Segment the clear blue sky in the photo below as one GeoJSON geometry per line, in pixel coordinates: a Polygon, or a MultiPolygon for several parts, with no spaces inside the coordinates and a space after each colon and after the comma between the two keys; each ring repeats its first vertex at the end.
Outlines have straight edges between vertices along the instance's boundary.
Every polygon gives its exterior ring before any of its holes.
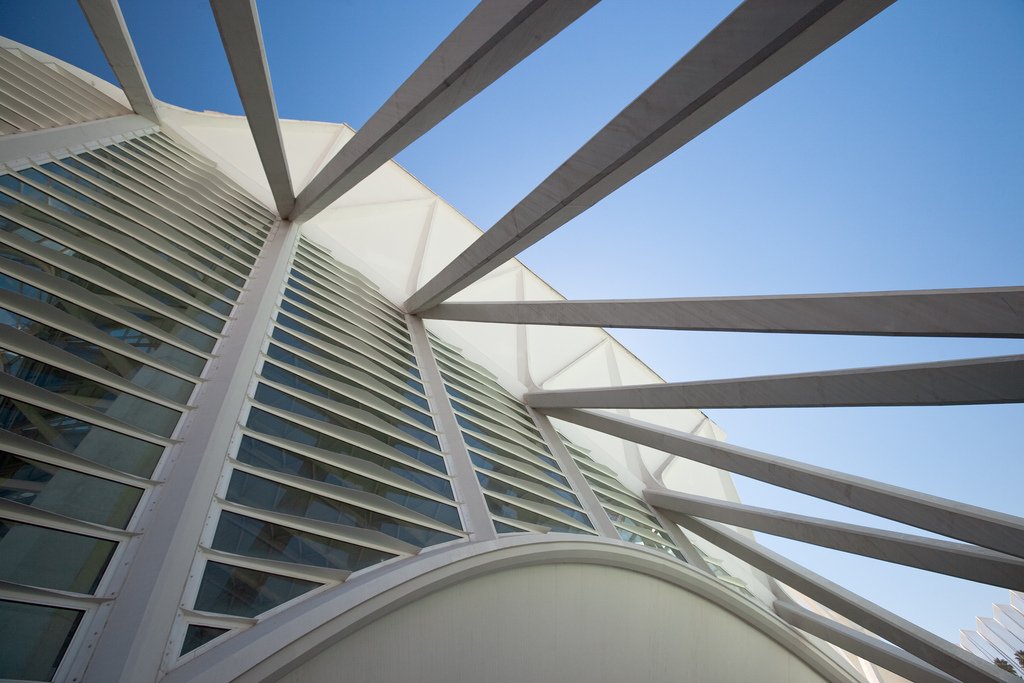
{"type": "MultiPolygon", "coordinates": [[[[1024,285],[1024,3],[1017,0],[900,0],[866,26],[609,198],[524,253],[523,261],[570,298],[690,296],[1024,285]]],[[[587,15],[399,156],[404,166],[485,230],[724,17],[736,1],[605,0],[587,15]]],[[[1023,516],[1024,406],[712,411],[732,442],[1023,516]]],[[[361,124],[475,4],[464,0],[354,2],[259,2],[279,110],[284,117],[361,124]]],[[[669,381],[1022,353],[1024,343],[1004,340],[918,340],[634,331],[615,334],[669,381]]],[[[121,1],[155,96],[183,107],[242,113],[210,11],[205,1],[121,1]]],[[[761,536],[762,541],[848,587],[951,640],[1007,591],[761,536]]],[[[0,0],[2,33],[113,80],[75,2],[0,0]]],[[[871,519],[828,504],[740,479],[740,494],[750,503],[853,521],[871,519]]]]}

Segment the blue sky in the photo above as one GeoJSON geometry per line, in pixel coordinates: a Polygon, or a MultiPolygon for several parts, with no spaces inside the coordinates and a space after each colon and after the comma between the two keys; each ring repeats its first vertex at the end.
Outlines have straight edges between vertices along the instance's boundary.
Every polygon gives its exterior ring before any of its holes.
{"type": "MultiPolygon", "coordinates": [[[[870,23],[625,187],[524,253],[521,260],[570,298],[659,297],[1021,285],[1024,277],[1024,4],[1017,0],[900,0],[870,23]]],[[[726,15],[735,1],[607,0],[400,155],[399,162],[483,229],[491,225],[726,15]]],[[[1024,516],[1024,406],[711,411],[734,443],[1024,516]]],[[[475,3],[462,0],[359,2],[278,2],[258,3],[281,116],[361,125],[475,3]]],[[[826,369],[1024,352],[1020,340],[892,339],[616,330],[615,335],[669,381],[826,369]]],[[[166,3],[121,0],[155,96],[184,107],[242,114],[208,4],[199,0],[166,3]]],[[[995,601],[1006,602],[1006,591],[762,536],[761,541],[950,640],[995,601]]],[[[75,2],[0,0],[0,23],[4,34],[113,80],[75,2]]],[[[740,479],[740,495],[753,504],[840,519],[901,527],[794,494],[740,479]]]]}

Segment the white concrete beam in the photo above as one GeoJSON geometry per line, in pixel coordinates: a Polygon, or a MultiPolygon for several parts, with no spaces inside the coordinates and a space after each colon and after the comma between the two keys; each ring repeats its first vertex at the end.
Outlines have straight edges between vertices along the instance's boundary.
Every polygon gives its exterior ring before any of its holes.
{"type": "Polygon", "coordinates": [[[647,489],[644,495],[650,504],[662,510],[673,521],[680,515],[689,515],[786,538],[938,573],[1011,589],[1024,586],[1024,560],[968,544],[933,539],[789,513],[662,489],[647,489]]]}
{"type": "Polygon", "coordinates": [[[310,219],[496,80],[596,4],[597,0],[483,0],[451,33],[300,193],[291,220],[299,223],[310,219]]]}
{"type": "Polygon", "coordinates": [[[492,227],[404,303],[408,311],[415,314],[440,303],[539,240],[628,182],[832,45],[889,5],[894,0],[746,0],[707,36],[492,227]]]}
{"type": "Polygon", "coordinates": [[[1010,683],[1019,679],[955,645],[818,575],[772,551],[722,526],[681,515],[681,522],[687,529],[783,583],[942,671],[965,683],[990,683],[995,680],[1010,683]]]}
{"type": "Polygon", "coordinates": [[[535,408],[601,408],[614,409],[695,408],[699,409],[736,408],[895,406],[922,406],[1015,403],[1024,402],[1024,354],[951,361],[705,381],[527,392],[523,402],[535,408]]]}
{"type": "Polygon", "coordinates": [[[779,457],[610,413],[567,409],[542,410],[550,417],[570,422],[687,459],[933,532],[1018,557],[1024,557],[1024,519],[1006,514],[779,457]]]}
{"type": "Polygon", "coordinates": [[[848,652],[875,664],[884,669],[916,683],[958,683],[956,679],[914,657],[886,642],[857,631],[837,622],[814,613],[788,602],[776,601],[773,606],[775,613],[790,625],[833,644],[848,652]]]}
{"type": "Polygon", "coordinates": [[[155,123],[159,122],[155,101],[140,63],[117,0],[78,0],[91,28],[135,113],[155,123]]]}
{"type": "Polygon", "coordinates": [[[583,301],[538,301],[445,303],[421,312],[420,316],[426,318],[496,323],[714,331],[903,336],[978,337],[1024,338],[1024,287],[990,288],[767,296],[583,301]]]}
{"type": "Polygon", "coordinates": [[[288,167],[255,0],[209,0],[211,5],[236,85],[279,215],[286,218],[292,211],[295,199],[288,167]]]}

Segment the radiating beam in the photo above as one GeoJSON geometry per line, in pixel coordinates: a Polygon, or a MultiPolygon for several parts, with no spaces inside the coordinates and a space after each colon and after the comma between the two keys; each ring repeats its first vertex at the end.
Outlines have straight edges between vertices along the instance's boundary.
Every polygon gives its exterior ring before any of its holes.
{"type": "Polygon", "coordinates": [[[765,296],[623,300],[444,303],[419,313],[423,318],[499,323],[648,329],[860,335],[1024,338],[1024,287],[765,296]]]}
{"type": "Polygon", "coordinates": [[[1009,515],[752,450],[610,413],[567,409],[552,409],[541,411],[551,417],[570,422],[687,459],[933,532],[1018,557],[1024,557],[1024,519],[1009,515]]]}
{"type": "Polygon", "coordinates": [[[748,539],[722,526],[681,515],[680,522],[685,528],[781,582],[924,661],[965,683],[990,683],[994,681],[1012,682],[1018,679],[987,662],[918,626],[902,618],[748,539]]]}
{"type": "Polygon", "coordinates": [[[1000,587],[1015,589],[1024,585],[1024,560],[968,544],[945,541],[799,515],[661,489],[647,489],[644,495],[650,504],[660,509],[671,519],[684,514],[868,557],[1000,587]]]}
{"type": "Polygon", "coordinates": [[[535,408],[625,408],[640,409],[663,408],[769,408],[794,407],[917,406],[1017,403],[1024,402],[1024,354],[952,361],[706,381],[527,392],[523,402],[535,408]]]}
{"type": "Polygon", "coordinates": [[[598,0],[483,0],[433,52],[299,194],[291,221],[300,222],[310,219],[516,65],[596,4],[598,0]]]}
{"type": "Polygon", "coordinates": [[[159,122],[155,101],[140,63],[117,0],[79,0],[80,5],[103,52],[130,104],[135,113],[153,122],[159,122]]]}
{"type": "Polygon", "coordinates": [[[902,650],[886,642],[855,630],[844,625],[788,602],[776,601],[773,605],[774,612],[790,625],[833,644],[846,651],[915,683],[958,683],[957,679],[948,675],[902,650]]]}
{"type": "Polygon", "coordinates": [[[211,5],[238,91],[279,215],[286,218],[292,211],[295,201],[279,121],[255,0],[210,0],[211,5]]]}
{"type": "Polygon", "coordinates": [[[892,0],[746,0],[706,37],[494,225],[404,303],[407,311],[415,314],[440,303],[572,219],[795,70],[891,4],[892,0]]]}

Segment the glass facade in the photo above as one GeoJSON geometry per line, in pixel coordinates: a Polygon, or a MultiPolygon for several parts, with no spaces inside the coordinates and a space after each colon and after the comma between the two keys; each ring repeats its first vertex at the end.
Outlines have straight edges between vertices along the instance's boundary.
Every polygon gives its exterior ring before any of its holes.
{"type": "Polygon", "coordinates": [[[519,531],[550,531],[587,534],[596,533],[588,516],[524,406],[494,380],[487,370],[465,358],[458,350],[431,334],[430,342],[445,384],[445,388],[496,529],[519,531]]]}
{"type": "MultiPolygon", "coordinates": [[[[0,171],[0,582],[0,679],[49,680],[85,666],[132,568],[169,484],[185,481],[185,500],[203,469],[204,495],[180,503],[179,514],[195,522],[183,557],[191,563],[175,602],[163,659],[164,671],[190,660],[305,597],[342,586],[354,572],[385,571],[433,546],[465,542],[490,522],[498,534],[573,534],[581,540],[599,535],[593,520],[608,515],[621,540],[683,557],[650,509],[575,443],[548,444],[529,410],[487,370],[438,336],[412,334],[406,317],[367,277],[339,261],[302,227],[279,227],[273,213],[188,144],[155,128],[63,150],[47,150],[0,171]],[[213,404],[207,386],[227,384],[230,409],[213,404]],[[204,414],[217,423],[219,441],[193,426],[204,414]],[[232,358],[242,339],[247,360],[232,358]]],[[[17,51],[0,49],[0,69],[39,70],[17,51]]],[[[35,114],[34,130],[68,122],[35,114]]],[[[89,88],[88,105],[94,112],[104,100],[89,88]]],[[[0,110],[0,136],[12,126],[0,110]]],[[[710,557],[713,572],[730,579],[710,557]]]]}
{"type": "MultiPolygon", "coordinates": [[[[139,525],[138,509],[156,487],[179,425],[193,398],[273,221],[272,215],[166,135],[156,134],[35,164],[0,176],[0,579],[23,592],[0,594],[0,678],[51,680],[94,607],[118,592],[111,571],[139,525]],[[183,178],[189,178],[191,190],[183,192],[183,178]],[[28,594],[40,596],[37,604],[23,597],[28,594]]],[[[271,531],[248,529],[256,535],[250,542],[272,547],[282,536],[271,531]]],[[[0,69],[10,64],[10,53],[0,49],[0,69]]],[[[245,543],[239,534],[232,547],[245,543]]]]}

